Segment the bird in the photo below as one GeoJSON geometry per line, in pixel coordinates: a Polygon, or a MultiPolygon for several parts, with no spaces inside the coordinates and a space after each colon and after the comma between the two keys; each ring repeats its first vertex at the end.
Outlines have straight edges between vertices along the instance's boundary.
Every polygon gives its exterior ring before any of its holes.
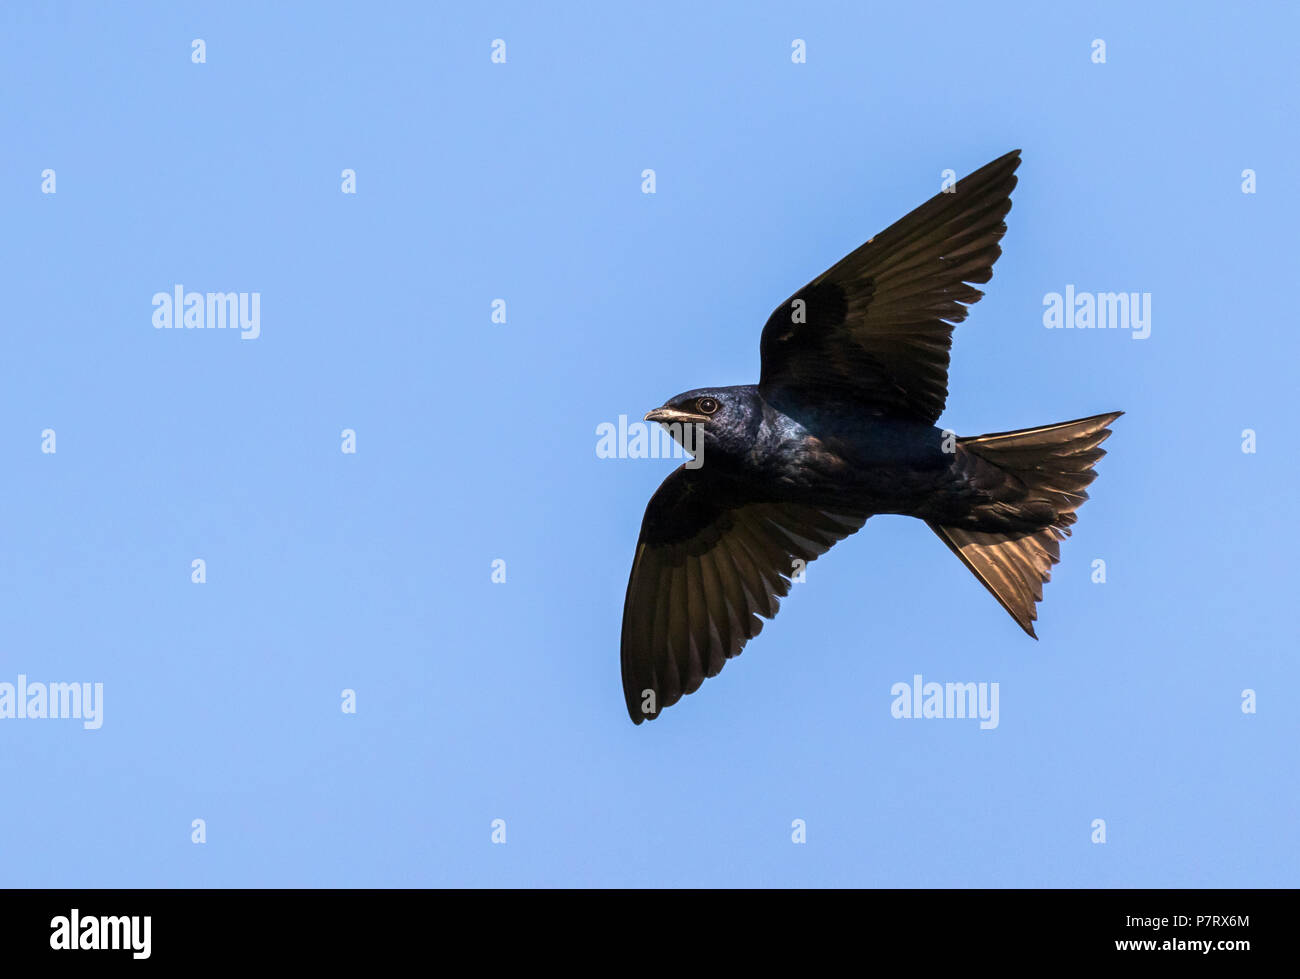
{"type": "Polygon", "coordinates": [[[805,566],[879,514],[903,514],[923,520],[1029,636],[1036,639],[1037,604],[1091,481],[1118,411],[1025,429],[962,438],[936,424],[945,407],[953,329],[981,297],[1000,253],[1021,153],[1015,149],[954,183],[849,254],[777,306],[761,330],[758,384],[693,389],[675,396],[643,417],[662,426],[695,457],[667,476],[646,507],[627,585],[621,631],[621,672],[627,711],[636,725],[652,719],[721,671],[762,629],[805,566]]]}

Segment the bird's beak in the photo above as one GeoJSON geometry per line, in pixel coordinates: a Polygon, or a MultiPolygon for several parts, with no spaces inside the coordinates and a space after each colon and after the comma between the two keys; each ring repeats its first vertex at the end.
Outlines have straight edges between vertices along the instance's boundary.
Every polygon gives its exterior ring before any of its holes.
{"type": "Polygon", "coordinates": [[[661,407],[648,412],[644,417],[645,421],[659,422],[663,424],[682,423],[702,423],[708,421],[708,416],[665,407],[661,407]]]}

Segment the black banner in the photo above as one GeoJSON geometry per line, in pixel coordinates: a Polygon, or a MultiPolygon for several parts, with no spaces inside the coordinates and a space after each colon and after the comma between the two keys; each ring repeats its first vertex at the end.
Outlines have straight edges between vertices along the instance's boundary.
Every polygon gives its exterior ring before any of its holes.
{"type": "Polygon", "coordinates": [[[1165,962],[1177,967],[1199,960],[1230,968],[1261,952],[1282,953],[1278,924],[1294,901],[1294,892],[1219,890],[1011,891],[711,891],[159,890],[14,890],[3,892],[0,938],[8,962],[92,968],[110,960],[134,968],[227,964],[399,964],[418,954],[489,956],[494,963],[512,952],[539,962],[560,952],[568,961],[607,961],[611,951],[651,967],[685,958],[687,948],[703,943],[737,958],[763,957],[785,946],[794,954],[846,950],[858,961],[903,957],[918,966],[1090,960],[1165,962]]]}

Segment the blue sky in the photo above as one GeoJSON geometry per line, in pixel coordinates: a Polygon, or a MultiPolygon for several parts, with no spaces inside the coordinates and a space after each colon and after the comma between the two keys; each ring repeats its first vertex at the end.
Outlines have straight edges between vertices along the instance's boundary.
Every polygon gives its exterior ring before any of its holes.
{"type": "Polygon", "coordinates": [[[1297,258],[1295,7],[1079,5],[858,5],[473,6],[104,5],[13,3],[0,14],[0,201],[8,323],[0,338],[0,447],[7,464],[0,548],[0,682],[103,682],[103,721],[0,719],[0,884],[50,886],[792,885],[797,886],[1295,886],[1299,675],[1294,621],[1296,332],[1290,299],[1297,258]],[[963,174],[1017,146],[1025,153],[1003,253],[985,298],[956,333],[945,425],[968,435],[1125,409],[1029,640],[922,523],[882,516],[820,560],[742,657],[651,726],[628,723],[619,684],[618,641],[625,581],[645,502],[675,462],[597,458],[595,428],[695,387],[756,381],[760,327],[778,301],[939,189],[944,169],[963,174]],[[153,329],[151,297],[176,286],[261,293],[261,334],[153,329]],[[892,718],[890,688],[918,674],[938,682],[998,682],[1001,723],[892,718]],[[1045,330],[1043,298],[1065,289],[1150,293],[1152,332],[1045,330]]]}

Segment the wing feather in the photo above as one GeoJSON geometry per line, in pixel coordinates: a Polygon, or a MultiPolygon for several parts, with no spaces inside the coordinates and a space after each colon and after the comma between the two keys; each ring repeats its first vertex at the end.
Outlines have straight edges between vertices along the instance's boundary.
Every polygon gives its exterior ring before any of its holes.
{"type": "Polygon", "coordinates": [[[762,372],[759,391],[773,404],[788,406],[833,399],[874,407],[881,414],[934,423],[946,404],[949,357],[954,326],[965,319],[968,307],[984,296],[972,283],[988,283],[998,257],[1019,159],[1018,149],[993,161],[924,204],[861,246],[776,308],[765,326],[761,340],[762,372]]]}
{"type": "Polygon", "coordinates": [[[752,500],[738,485],[703,471],[680,468],[667,478],[648,505],[629,580],[623,621],[621,659],[625,700],[630,717],[637,723],[650,719],[718,673],[779,610],[779,599],[789,593],[795,558],[809,562],[864,525],[865,515],[828,511],[812,505],[752,500]]]}

